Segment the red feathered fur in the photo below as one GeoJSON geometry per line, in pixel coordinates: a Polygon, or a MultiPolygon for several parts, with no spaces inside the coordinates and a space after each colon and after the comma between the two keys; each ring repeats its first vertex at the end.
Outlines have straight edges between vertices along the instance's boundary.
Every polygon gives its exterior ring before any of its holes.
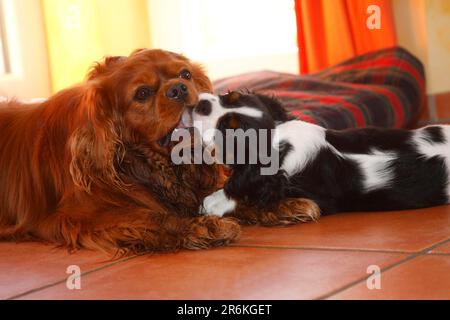
{"type": "MultiPolygon", "coordinates": [[[[240,228],[235,219],[204,216],[198,216],[197,212],[203,198],[219,188],[224,183],[220,168],[215,166],[197,165],[175,166],[170,159],[170,149],[157,143],[177,126],[184,109],[195,105],[199,92],[211,92],[211,83],[199,66],[180,55],[159,50],[139,50],[128,57],[109,57],[94,67],[83,84],[63,91],[41,103],[25,104],[15,101],[0,103],[0,240],[38,239],[74,250],[81,248],[97,249],[125,254],[147,251],[173,251],[181,248],[196,249],[226,244],[236,239],[240,233],[240,228]],[[179,82],[187,86],[189,94],[184,101],[169,100],[166,94],[169,88],[179,82]],[[136,89],[143,85],[154,88],[154,95],[145,102],[134,100],[136,89]],[[179,78],[181,70],[190,70],[193,79],[179,78]]],[[[267,213],[262,220],[272,225],[277,221],[297,221],[295,211],[285,206],[280,214],[267,213]]],[[[299,211],[315,210],[315,204],[300,200],[299,211]]],[[[259,216],[250,210],[247,219],[254,224],[259,216]]],[[[239,217],[245,221],[247,216],[242,212],[239,217]]]]}

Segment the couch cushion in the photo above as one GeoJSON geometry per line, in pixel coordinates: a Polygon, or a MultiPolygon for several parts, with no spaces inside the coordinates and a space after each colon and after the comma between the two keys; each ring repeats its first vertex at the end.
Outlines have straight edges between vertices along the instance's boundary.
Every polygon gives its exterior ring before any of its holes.
{"type": "Polygon", "coordinates": [[[280,99],[291,113],[302,120],[318,124],[326,128],[339,129],[372,126],[391,128],[411,127],[417,120],[425,101],[425,82],[424,69],[422,63],[407,51],[398,47],[363,54],[315,74],[302,76],[269,71],[254,72],[215,81],[215,89],[217,93],[223,93],[229,90],[235,90],[246,89],[275,96],[280,99]]]}

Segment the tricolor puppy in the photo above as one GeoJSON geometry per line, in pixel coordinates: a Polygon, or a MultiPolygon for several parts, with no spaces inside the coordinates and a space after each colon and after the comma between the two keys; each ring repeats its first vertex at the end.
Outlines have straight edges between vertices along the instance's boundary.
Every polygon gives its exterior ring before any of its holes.
{"type": "MultiPolygon", "coordinates": [[[[275,129],[270,136],[271,148],[279,157],[279,169],[274,175],[262,175],[260,168],[266,165],[260,162],[251,164],[229,164],[232,173],[223,190],[218,191],[205,199],[201,210],[203,214],[222,215],[235,211],[238,201],[264,209],[275,206],[284,198],[309,198],[319,205],[323,214],[328,214],[346,211],[380,211],[422,208],[450,203],[450,126],[433,126],[411,131],[394,129],[365,128],[340,131],[328,130],[316,125],[292,119],[277,101],[265,96],[233,92],[225,96],[201,95],[199,105],[193,110],[192,119],[203,134],[203,141],[207,145],[213,141],[211,134],[205,134],[205,129],[217,128],[219,133],[229,129],[271,128],[275,129]]],[[[247,151],[253,146],[246,146],[247,151]]]]}

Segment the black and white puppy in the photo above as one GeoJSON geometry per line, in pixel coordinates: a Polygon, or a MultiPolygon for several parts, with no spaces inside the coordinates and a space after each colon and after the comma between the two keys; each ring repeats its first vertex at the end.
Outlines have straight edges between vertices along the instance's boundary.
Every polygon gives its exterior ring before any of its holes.
{"type": "Polygon", "coordinates": [[[297,120],[293,120],[276,100],[265,96],[233,92],[224,96],[216,96],[209,94],[202,94],[198,105],[194,110],[192,116],[193,123],[200,131],[205,145],[211,144],[214,139],[211,134],[205,134],[215,128],[219,133],[227,129],[274,129],[274,133],[270,138],[272,149],[278,151],[280,168],[274,175],[261,175],[262,163],[230,165],[232,173],[224,188],[206,198],[200,213],[220,216],[233,212],[240,201],[264,209],[277,205],[284,198],[308,198],[316,202],[324,214],[348,211],[379,211],[423,208],[450,203],[450,125],[432,126],[414,130],[383,129],[375,128],[354,129],[341,131],[328,130],[316,125],[297,120]]]}

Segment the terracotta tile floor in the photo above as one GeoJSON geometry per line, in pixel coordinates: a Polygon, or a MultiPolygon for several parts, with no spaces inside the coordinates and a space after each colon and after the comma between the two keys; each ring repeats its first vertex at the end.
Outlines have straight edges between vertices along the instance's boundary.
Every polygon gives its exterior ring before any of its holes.
{"type": "Polygon", "coordinates": [[[427,299],[450,299],[450,206],[422,210],[386,213],[343,214],[323,218],[318,222],[291,227],[270,229],[257,227],[245,228],[240,242],[231,247],[197,252],[184,251],[177,254],[139,256],[110,262],[107,256],[94,252],[84,251],[71,255],[47,245],[32,243],[19,244],[9,243],[0,243],[0,299],[427,299]],[[71,264],[81,267],[81,290],[68,290],[66,286],[66,270],[71,264]],[[369,265],[381,269],[380,283],[382,289],[368,290],[367,283],[369,265]]]}

